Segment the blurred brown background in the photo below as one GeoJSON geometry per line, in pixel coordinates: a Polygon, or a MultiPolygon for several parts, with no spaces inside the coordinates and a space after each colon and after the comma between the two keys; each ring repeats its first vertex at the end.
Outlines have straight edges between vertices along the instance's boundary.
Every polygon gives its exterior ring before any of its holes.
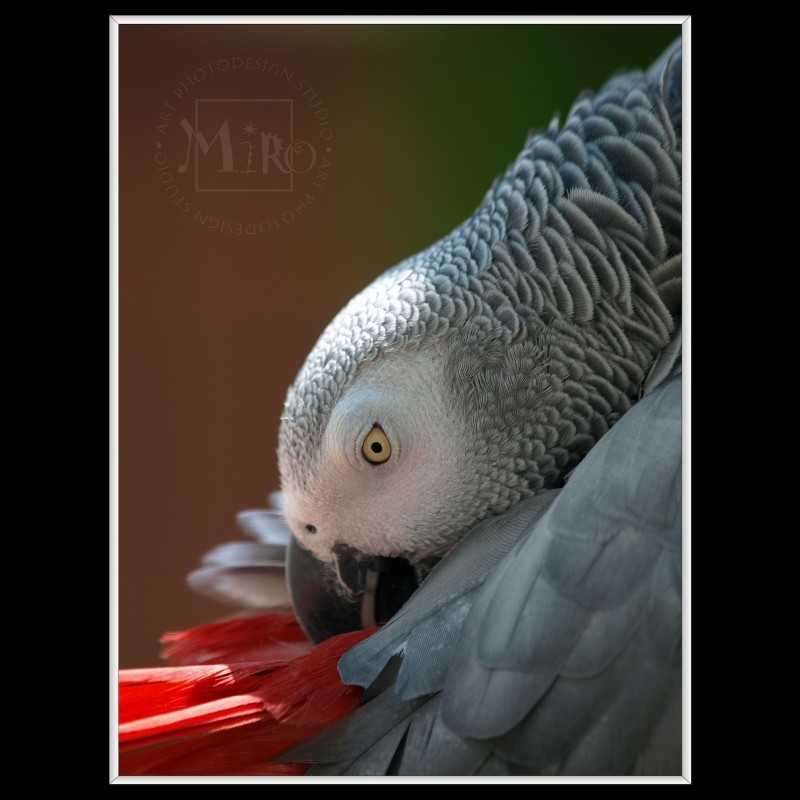
{"type": "MultiPolygon", "coordinates": [[[[119,465],[118,573],[118,619],[111,619],[122,667],[159,665],[159,637],[165,632],[221,618],[232,610],[192,593],[184,579],[214,545],[241,537],[233,517],[240,508],[264,507],[267,493],[279,487],[275,453],[278,423],[285,391],[324,326],[348,299],[382,271],[446,234],[472,212],[495,177],[514,159],[530,129],[546,126],[557,110],[564,116],[581,90],[598,88],[615,70],[647,66],[681,32],[678,25],[328,25],[125,25],[119,28],[119,439],[112,443],[119,465]],[[296,176],[291,192],[245,191],[247,175],[220,192],[195,192],[194,159],[179,173],[189,142],[181,120],[198,130],[196,101],[235,101],[224,109],[248,113],[243,101],[292,99],[294,139],[314,145],[315,169],[296,176]],[[266,228],[270,231],[247,235],[246,226],[266,228]],[[324,127],[313,114],[325,108],[324,127]],[[318,176],[323,155],[331,162],[318,176]],[[294,210],[309,193],[306,209],[294,210]],[[226,220],[221,231],[212,219],[226,220]]],[[[231,117],[231,142],[238,160],[253,140],[231,117]]],[[[271,107],[256,104],[253,119],[263,129],[271,107]]],[[[207,160],[203,180],[216,180],[207,160]]]]}

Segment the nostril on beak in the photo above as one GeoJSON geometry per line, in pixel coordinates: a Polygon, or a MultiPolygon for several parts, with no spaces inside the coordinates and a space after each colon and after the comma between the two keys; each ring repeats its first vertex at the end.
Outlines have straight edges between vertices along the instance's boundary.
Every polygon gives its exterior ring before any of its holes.
{"type": "Polygon", "coordinates": [[[306,524],[305,527],[306,531],[311,534],[315,534],[317,531],[317,527],[311,524],[306,524]]]}

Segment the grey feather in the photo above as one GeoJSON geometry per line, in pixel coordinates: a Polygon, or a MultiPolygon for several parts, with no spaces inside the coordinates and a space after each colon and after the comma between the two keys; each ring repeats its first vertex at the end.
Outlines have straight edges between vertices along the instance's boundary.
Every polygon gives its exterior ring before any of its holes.
{"type": "Polygon", "coordinates": [[[258,541],[254,542],[244,541],[229,542],[216,547],[203,556],[202,567],[187,575],[187,584],[196,592],[224,603],[252,609],[264,609],[290,605],[285,576],[286,550],[291,534],[282,517],[282,497],[280,492],[274,492],[269,496],[274,508],[245,510],[238,513],[236,518],[241,530],[258,541]]]}
{"type": "Polygon", "coordinates": [[[283,568],[285,557],[285,547],[275,545],[250,542],[231,542],[219,546],[206,553],[203,557],[202,562],[204,566],[235,567],[239,566],[258,567],[274,567],[283,568]]]}
{"type": "MultiPolygon", "coordinates": [[[[653,621],[636,636],[647,637],[647,664],[659,651],[659,643],[674,643],[680,624],[680,585],[676,551],[664,545],[663,531],[676,535],[680,528],[680,381],[672,381],[654,392],[621,419],[616,428],[596,446],[574,472],[567,487],[542,518],[535,532],[519,544],[511,568],[487,582],[483,594],[495,592],[493,600],[476,603],[468,620],[444,688],[443,715],[446,723],[464,735],[490,736],[524,716],[519,707],[537,703],[542,684],[532,681],[524,688],[528,694],[506,694],[514,683],[521,685],[519,669],[538,678],[549,668],[555,674],[601,674],[608,666],[610,641],[597,646],[604,629],[622,654],[629,650],[628,640],[646,611],[653,621]],[[551,585],[557,594],[539,593],[516,580],[521,564],[538,577],[533,586],[551,585]],[[548,615],[528,608],[544,600],[548,615]],[[673,570],[667,573],[659,564],[671,559],[673,570]],[[468,703],[479,686],[480,704],[468,703]],[[520,620],[516,631],[512,631],[507,618],[520,620]],[[569,658],[562,651],[574,639],[569,658]],[[615,609],[604,620],[602,609],[615,609]],[[661,615],[672,624],[659,624],[661,615]],[[537,628],[524,626],[530,620],[537,628]]],[[[587,709],[592,697],[591,681],[585,678],[587,709]]],[[[672,680],[675,660],[664,669],[672,680]]]]}
{"type": "Polygon", "coordinates": [[[281,512],[268,509],[253,509],[237,512],[237,523],[244,532],[262,542],[281,546],[285,548],[288,544],[291,533],[282,518],[281,512]]]}
{"type": "Polygon", "coordinates": [[[214,599],[225,604],[251,609],[269,609],[281,606],[288,606],[290,602],[286,586],[284,568],[282,564],[279,568],[249,567],[231,567],[223,568],[216,566],[200,568],[187,575],[187,584],[197,593],[214,599]]]}
{"type": "Polygon", "coordinates": [[[404,733],[409,723],[409,715],[428,699],[423,697],[412,700],[402,700],[390,689],[399,668],[399,658],[389,661],[385,670],[365,697],[365,703],[336,726],[285,751],[275,760],[282,762],[314,762],[314,768],[308,774],[340,774],[386,736],[399,744],[402,736],[397,727],[404,733]]]}
{"type": "Polygon", "coordinates": [[[467,775],[475,773],[491,753],[491,747],[488,743],[459,736],[444,724],[439,713],[440,695],[436,695],[412,715],[399,764],[398,774],[410,776],[417,775],[467,775]]]}
{"type": "MultiPolygon", "coordinates": [[[[403,744],[411,721],[410,716],[392,728],[351,763],[342,774],[339,766],[329,766],[328,774],[335,775],[339,774],[350,775],[384,775],[397,774],[392,765],[396,762],[398,752],[402,752],[403,744]]],[[[316,775],[326,774],[323,767],[316,765],[307,774],[316,775]]]]}

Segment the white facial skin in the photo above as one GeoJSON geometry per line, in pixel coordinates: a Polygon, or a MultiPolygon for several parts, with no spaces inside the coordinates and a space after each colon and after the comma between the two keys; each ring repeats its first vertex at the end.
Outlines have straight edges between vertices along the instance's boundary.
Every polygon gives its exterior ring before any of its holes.
{"type": "Polygon", "coordinates": [[[283,487],[286,518],[299,543],[324,561],[332,562],[331,549],[336,544],[344,543],[370,555],[395,556],[414,554],[415,560],[446,551],[474,519],[474,513],[464,507],[466,498],[475,495],[474,445],[470,443],[463,422],[451,407],[442,382],[441,356],[435,350],[392,353],[363,366],[351,386],[343,393],[332,412],[314,462],[311,477],[303,487],[286,482],[283,487]],[[377,423],[390,443],[391,455],[384,463],[372,464],[362,452],[363,441],[377,423]],[[313,525],[317,532],[310,532],[306,526],[313,525]]]}

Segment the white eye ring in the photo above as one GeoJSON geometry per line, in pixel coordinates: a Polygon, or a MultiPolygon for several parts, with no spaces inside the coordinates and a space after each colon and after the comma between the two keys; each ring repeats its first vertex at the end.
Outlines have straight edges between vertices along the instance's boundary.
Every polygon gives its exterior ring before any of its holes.
{"type": "Polygon", "coordinates": [[[391,443],[382,428],[376,423],[369,432],[365,438],[361,448],[364,458],[370,463],[376,465],[384,463],[391,457],[392,451],[391,443]]]}

